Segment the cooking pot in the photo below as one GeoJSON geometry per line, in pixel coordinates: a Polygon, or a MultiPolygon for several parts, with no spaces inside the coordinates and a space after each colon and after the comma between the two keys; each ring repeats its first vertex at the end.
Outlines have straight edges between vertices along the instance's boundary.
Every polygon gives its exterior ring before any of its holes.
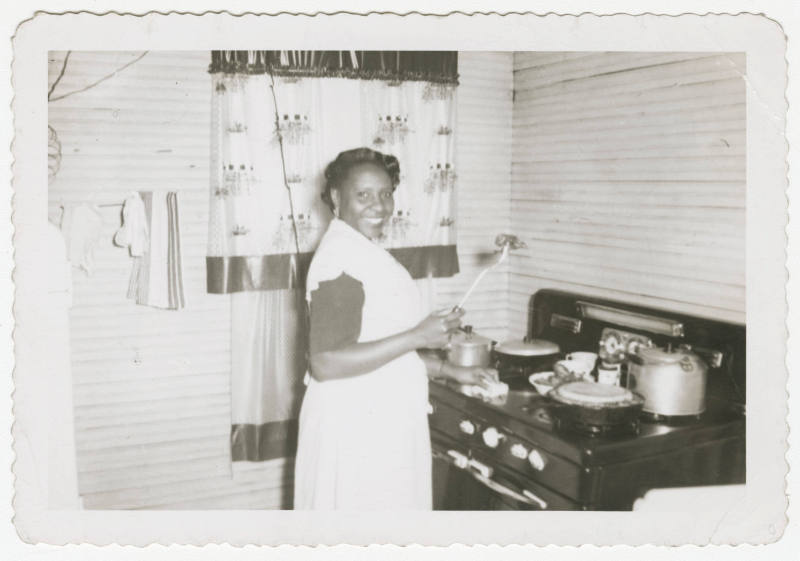
{"type": "Polygon", "coordinates": [[[661,416],[679,416],[700,415],[705,409],[705,397],[708,366],[702,359],[692,352],[689,346],[681,346],[676,349],[638,346],[629,357],[627,386],[645,397],[643,412],[661,416]]]}
{"type": "Polygon", "coordinates": [[[472,326],[466,324],[453,336],[448,344],[445,348],[448,362],[459,366],[463,366],[467,367],[476,366],[488,367],[491,363],[491,354],[493,343],[491,339],[473,333],[472,326]]]}
{"type": "Polygon", "coordinates": [[[494,348],[494,363],[500,374],[501,380],[505,378],[521,376],[527,377],[533,373],[553,370],[553,365],[559,357],[560,348],[555,342],[539,339],[519,341],[509,341],[498,344],[494,348]]]}

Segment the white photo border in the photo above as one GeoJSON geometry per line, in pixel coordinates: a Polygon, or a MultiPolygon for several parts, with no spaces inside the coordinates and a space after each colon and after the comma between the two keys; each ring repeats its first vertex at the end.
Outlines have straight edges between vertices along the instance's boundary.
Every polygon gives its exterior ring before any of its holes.
{"type": "Polygon", "coordinates": [[[657,16],[653,15],[507,15],[430,17],[421,15],[256,16],[155,14],[142,16],[78,13],[63,15],[41,14],[22,24],[16,34],[13,71],[15,131],[14,202],[16,281],[15,461],[15,525],[25,541],[53,543],[133,544],[207,543],[254,544],[405,544],[448,545],[456,543],[563,545],[765,543],[777,540],[786,524],[786,348],[786,267],[787,179],[785,34],[776,22],[758,14],[657,16]],[[747,489],[744,499],[721,520],[695,520],[685,512],[656,514],[559,512],[529,513],[328,513],[269,511],[53,511],[47,509],[36,452],[26,445],[26,434],[41,429],[47,396],[41,389],[29,385],[26,370],[34,361],[37,324],[28,306],[44,288],[43,264],[37,252],[47,221],[46,122],[47,52],[59,50],[108,50],[112,50],[321,49],[403,49],[523,51],[688,51],[745,52],[747,56],[747,304],[748,350],[747,489]]]}

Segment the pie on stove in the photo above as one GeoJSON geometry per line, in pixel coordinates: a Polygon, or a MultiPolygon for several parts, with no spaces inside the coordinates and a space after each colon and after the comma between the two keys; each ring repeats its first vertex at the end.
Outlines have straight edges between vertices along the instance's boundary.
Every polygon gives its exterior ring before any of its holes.
{"type": "Polygon", "coordinates": [[[619,404],[634,400],[634,394],[628,389],[612,385],[581,381],[582,382],[572,382],[558,386],[553,391],[556,397],[565,402],[581,405],[594,405],[619,404]]]}

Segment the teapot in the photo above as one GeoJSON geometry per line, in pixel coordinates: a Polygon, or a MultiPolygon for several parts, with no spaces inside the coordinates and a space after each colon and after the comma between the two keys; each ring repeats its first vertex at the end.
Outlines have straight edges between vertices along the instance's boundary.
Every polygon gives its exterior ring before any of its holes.
{"type": "Polygon", "coordinates": [[[697,354],[693,353],[688,345],[682,345],[673,350],[670,345],[666,348],[652,347],[639,345],[628,356],[628,376],[627,387],[642,395],[645,399],[643,411],[657,416],[685,416],[698,415],[705,411],[706,405],[705,401],[708,366],[697,354]]]}

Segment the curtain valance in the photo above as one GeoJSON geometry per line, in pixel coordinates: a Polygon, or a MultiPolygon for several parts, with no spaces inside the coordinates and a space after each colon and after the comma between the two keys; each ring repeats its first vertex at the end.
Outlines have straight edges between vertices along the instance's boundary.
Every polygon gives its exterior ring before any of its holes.
{"type": "Polygon", "coordinates": [[[264,74],[268,72],[276,76],[317,77],[337,77],[342,78],[432,82],[437,83],[458,84],[458,60],[457,51],[305,51],[301,50],[267,51],[260,50],[242,51],[220,50],[212,52],[212,61],[209,67],[209,73],[264,74]]]}
{"type": "MultiPolygon", "coordinates": [[[[207,259],[207,290],[212,293],[289,289],[302,286],[311,256],[332,215],[319,196],[324,187],[324,168],[340,151],[364,146],[397,156],[402,174],[395,195],[395,210],[381,243],[417,278],[451,277],[458,272],[455,205],[457,171],[455,159],[456,85],[444,82],[278,76],[264,74],[219,72],[211,74],[212,116],[209,240],[207,259]]],[[[288,62],[308,65],[321,64],[311,51],[216,51],[212,67],[226,63],[248,65],[253,68],[292,55],[288,62]]],[[[430,69],[444,61],[444,53],[402,52],[399,59],[420,68],[424,59],[430,69]]],[[[362,50],[346,58],[371,65],[377,58],[362,50]]]]}

